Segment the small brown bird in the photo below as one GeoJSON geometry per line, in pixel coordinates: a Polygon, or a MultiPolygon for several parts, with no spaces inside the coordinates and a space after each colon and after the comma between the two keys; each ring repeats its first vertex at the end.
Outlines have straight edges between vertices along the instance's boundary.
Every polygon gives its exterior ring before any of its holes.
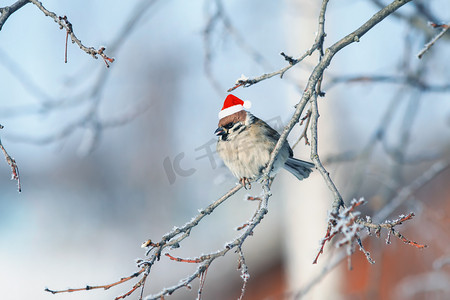
{"type": "MultiPolygon", "coordinates": [[[[230,93],[225,100],[223,108],[219,113],[219,119],[218,127],[215,133],[219,138],[217,144],[217,152],[227,166],[233,174],[245,188],[251,188],[250,182],[258,180],[263,174],[263,172],[269,162],[271,153],[281,135],[265,122],[243,109],[249,108],[245,102],[230,93]]],[[[275,160],[271,174],[276,174],[282,166],[300,180],[307,178],[312,171],[314,164],[293,158],[293,152],[286,140],[275,160]]]]}

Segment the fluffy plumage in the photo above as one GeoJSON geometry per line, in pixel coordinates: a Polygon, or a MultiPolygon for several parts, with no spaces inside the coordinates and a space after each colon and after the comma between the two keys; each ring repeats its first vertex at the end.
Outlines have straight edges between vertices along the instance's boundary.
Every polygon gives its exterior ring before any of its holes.
{"type": "MultiPolygon", "coordinates": [[[[270,159],[270,156],[280,136],[278,132],[272,128],[265,122],[246,111],[243,110],[221,119],[215,133],[220,137],[217,143],[217,152],[231,172],[245,185],[251,181],[257,180],[261,177],[266,166],[270,159]]],[[[279,169],[283,167],[290,172],[300,180],[307,178],[312,171],[314,164],[293,158],[293,153],[287,141],[285,141],[274,163],[271,174],[275,174],[279,169]]]]}

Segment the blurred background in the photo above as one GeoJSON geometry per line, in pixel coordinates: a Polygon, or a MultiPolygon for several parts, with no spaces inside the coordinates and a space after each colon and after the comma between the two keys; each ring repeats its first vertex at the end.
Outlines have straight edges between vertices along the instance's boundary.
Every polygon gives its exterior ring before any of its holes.
{"type": "MultiPolygon", "coordinates": [[[[157,242],[164,233],[184,224],[237,183],[215,153],[214,132],[226,92],[242,74],[250,78],[278,70],[286,65],[280,51],[297,58],[310,48],[315,39],[320,3],[298,0],[272,1],[66,1],[44,0],[43,5],[60,16],[67,16],[77,37],[87,46],[106,47],[105,53],[117,59],[109,68],[68,42],[68,63],[64,63],[65,31],[31,3],[11,15],[0,32],[0,118],[2,143],[19,167],[23,192],[18,193],[7,162],[0,163],[0,283],[2,299],[112,299],[130,290],[135,280],[111,289],[53,295],[44,291],[110,283],[137,271],[135,260],[146,255],[140,244],[149,238],[157,242]]],[[[244,299],[280,299],[304,292],[307,299],[449,299],[450,191],[450,69],[448,32],[419,60],[416,55],[441,29],[432,28],[427,22],[449,23],[450,3],[444,0],[411,2],[371,30],[357,42],[339,52],[326,72],[322,88],[327,95],[319,100],[319,154],[346,201],[363,196],[368,202],[361,210],[372,217],[428,171],[442,168],[417,188],[401,207],[391,212],[388,219],[413,211],[417,217],[398,228],[408,238],[429,246],[421,251],[392,237],[390,245],[385,244],[386,232],[363,242],[377,264],[371,266],[359,250],[352,257],[353,270],[348,270],[346,259],[311,289],[307,289],[340,250],[329,246],[317,265],[311,265],[326,230],[326,218],[333,198],[318,172],[303,182],[281,172],[273,186],[268,215],[243,246],[251,276],[244,299]]],[[[292,115],[310,73],[318,59],[317,54],[288,71],[281,80],[278,76],[232,93],[252,103],[252,112],[280,130],[292,115]]],[[[179,249],[169,252],[176,257],[195,257],[220,249],[238,234],[235,229],[251,218],[258,204],[244,199],[249,195],[259,196],[257,187],[233,196],[195,228],[179,249]]],[[[371,0],[347,1],[329,2],[326,18],[326,48],[364,23],[388,1],[371,0]]],[[[242,284],[236,254],[230,252],[210,267],[203,292],[205,299],[238,299],[242,284]]],[[[152,269],[144,295],[155,293],[194,272],[196,265],[174,262],[165,257],[152,269]]],[[[193,299],[197,296],[195,284],[192,290],[179,290],[170,299],[193,299]]],[[[296,147],[296,157],[308,160],[310,148],[302,139],[296,147]]],[[[297,126],[288,139],[293,146],[304,127],[297,126]]],[[[9,6],[16,1],[2,1],[1,6],[9,6]]]]}

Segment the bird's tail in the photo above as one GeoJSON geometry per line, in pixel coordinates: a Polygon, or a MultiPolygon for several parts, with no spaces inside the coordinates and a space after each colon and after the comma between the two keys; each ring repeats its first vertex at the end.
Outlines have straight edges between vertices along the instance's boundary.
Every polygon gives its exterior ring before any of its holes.
{"type": "Polygon", "coordinates": [[[285,163],[284,168],[287,170],[300,180],[307,178],[312,171],[313,166],[315,165],[312,163],[296,159],[292,157],[289,157],[285,163]]]}

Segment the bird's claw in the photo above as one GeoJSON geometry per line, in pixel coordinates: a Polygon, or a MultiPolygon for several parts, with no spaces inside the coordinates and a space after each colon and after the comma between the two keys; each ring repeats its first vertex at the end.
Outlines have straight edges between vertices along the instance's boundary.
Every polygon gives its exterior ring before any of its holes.
{"type": "Polygon", "coordinates": [[[239,180],[239,181],[246,190],[248,189],[252,189],[251,188],[250,180],[247,178],[244,177],[239,180]],[[248,185],[248,188],[247,187],[248,185]]]}

